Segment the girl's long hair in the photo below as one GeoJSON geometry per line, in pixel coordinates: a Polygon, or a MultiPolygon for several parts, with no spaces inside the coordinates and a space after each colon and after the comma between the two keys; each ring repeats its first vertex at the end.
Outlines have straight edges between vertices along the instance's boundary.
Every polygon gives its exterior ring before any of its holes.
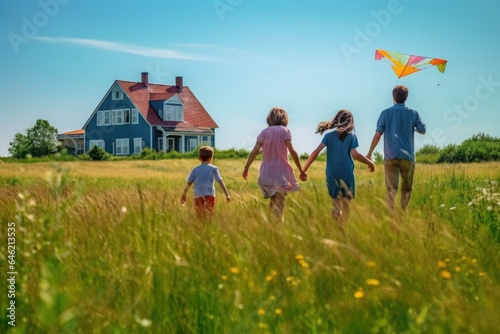
{"type": "Polygon", "coordinates": [[[351,112],[345,109],[340,109],[334,117],[334,118],[328,121],[319,122],[316,132],[322,134],[325,130],[336,128],[340,135],[339,137],[342,139],[348,134],[352,132],[354,128],[354,120],[353,116],[351,112]]]}

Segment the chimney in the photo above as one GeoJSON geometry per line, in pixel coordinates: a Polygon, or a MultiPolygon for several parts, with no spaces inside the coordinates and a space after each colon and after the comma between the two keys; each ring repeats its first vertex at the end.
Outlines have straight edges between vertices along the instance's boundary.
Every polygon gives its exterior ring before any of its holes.
{"type": "Polygon", "coordinates": [[[176,87],[177,87],[179,92],[182,92],[183,90],[183,77],[181,76],[177,76],[176,79],[176,87]]]}
{"type": "Polygon", "coordinates": [[[141,75],[141,80],[143,84],[147,87],[148,87],[148,72],[142,72],[141,75]]]}

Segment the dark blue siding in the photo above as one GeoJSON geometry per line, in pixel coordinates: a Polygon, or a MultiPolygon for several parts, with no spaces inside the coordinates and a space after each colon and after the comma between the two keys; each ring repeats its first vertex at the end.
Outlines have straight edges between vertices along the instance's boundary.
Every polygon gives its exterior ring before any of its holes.
{"type": "Polygon", "coordinates": [[[85,146],[86,150],[90,149],[89,144],[89,140],[104,140],[105,144],[105,150],[109,153],[113,154],[113,147],[117,139],[129,138],[129,154],[133,154],[134,144],[134,138],[143,138],[143,147],[152,147],[158,144],[151,143],[150,130],[150,126],[145,120],[139,112],[139,124],[132,124],[132,110],[134,106],[130,100],[126,96],[121,100],[111,100],[111,92],[105,99],[98,110],[130,109],[130,123],[121,125],[97,126],[97,111],[89,121],[85,129],[85,146]]]}

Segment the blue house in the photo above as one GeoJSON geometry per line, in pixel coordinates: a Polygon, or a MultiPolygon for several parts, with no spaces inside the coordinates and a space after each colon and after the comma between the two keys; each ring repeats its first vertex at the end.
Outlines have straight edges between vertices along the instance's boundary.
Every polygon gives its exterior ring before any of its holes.
{"type": "Polygon", "coordinates": [[[100,102],[83,127],[84,133],[84,151],[86,152],[96,145],[113,155],[125,155],[140,154],[143,148],[150,148],[159,151],[167,151],[189,152],[201,145],[215,146],[215,129],[219,127],[188,87],[183,85],[183,77],[176,77],[175,85],[152,84],[148,82],[148,73],[142,72],[140,82],[135,82],[116,80],[100,102]]]}

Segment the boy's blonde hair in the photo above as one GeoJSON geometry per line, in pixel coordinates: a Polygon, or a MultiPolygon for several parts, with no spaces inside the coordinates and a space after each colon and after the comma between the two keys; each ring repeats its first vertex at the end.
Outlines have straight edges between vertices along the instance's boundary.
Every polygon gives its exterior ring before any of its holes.
{"type": "Polygon", "coordinates": [[[214,150],[212,147],[208,146],[202,146],[201,148],[200,146],[198,157],[200,160],[204,162],[209,160],[209,159],[213,158],[214,154],[214,150]]]}
{"type": "Polygon", "coordinates": [[[279,107],[275,107],[270,110],[266,119],[268,125],[271,126],[277,125],[281,125],[286,127],[288,124],[288,115],[284,108],[279,107]]]}

